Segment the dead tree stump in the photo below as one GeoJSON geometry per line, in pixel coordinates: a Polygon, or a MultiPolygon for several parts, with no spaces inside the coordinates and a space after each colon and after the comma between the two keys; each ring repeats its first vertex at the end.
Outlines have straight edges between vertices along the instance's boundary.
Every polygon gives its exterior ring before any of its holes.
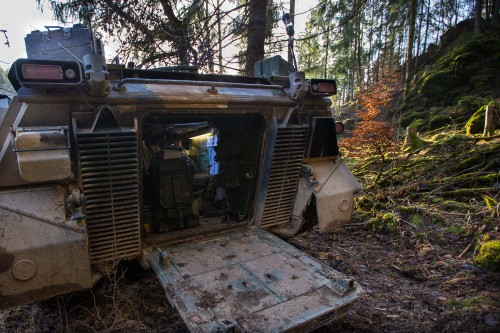
{"type": "Polygon", "coordinates": [[[486,108],[485,113],[485,123],[484,128],[483,137],[487,137],[493,134],[494,132],[494,123],[493,119],[494,113],[494,106],[490,105],[489,104],[486,108]]]}

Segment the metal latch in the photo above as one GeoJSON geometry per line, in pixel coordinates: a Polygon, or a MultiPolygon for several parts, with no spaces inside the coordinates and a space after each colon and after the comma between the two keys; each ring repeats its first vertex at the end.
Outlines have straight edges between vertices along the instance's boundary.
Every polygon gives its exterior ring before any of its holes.
{"type": "Polygon", "coordinates": [[[158,262],[159,266],[162,270],[166,270],[170,265],[170,261],[166,252],[161,249],[162,248],[157,247],[156,249],[158,253],[158,262]]]}
{"type": "Polygon", "coordinates": [[[71,213],[71,220],[73,221],[83,219],[85,218],[85,212],[84,214],[85,204],[85,198],[83,194],[77,189],[73,189],[71,194],[68,196],[67,200],[71,213]]]}
{"type": "Polygon", "coordinates": [[[348,277],[329,276],[330,280],[332,281],[332,285],[333,287],[342,297],[350,293],[356,289],[356,286],[353,279],[348,277]]]}
{"type": "Polygon", "coordinates": [[[72,37],[71,32],[71,28],[69,27],[64,27],[63,31],[63,35],[64,39],[71,39],[72,37]]]}

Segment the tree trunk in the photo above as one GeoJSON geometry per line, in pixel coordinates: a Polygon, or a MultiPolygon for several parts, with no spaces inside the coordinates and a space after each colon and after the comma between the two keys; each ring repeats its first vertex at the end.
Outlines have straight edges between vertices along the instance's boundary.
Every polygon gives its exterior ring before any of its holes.
{"type": "Polygon", "coordinates": [[[367,84],[371,85],[372,83],[372,77],[373,73],[372,72],[373,68],[372,63],[372,53],[373,41],[372,43],[373,37],[373,25],[375,14],[375,7],[373,7],[370,19],[369,18],[370,24],[368,34],[368,59],[366,60],[367,68],[367,81],[366,79],[367,84]]]}
{"type": "Polygon", "coordinates": [[[437,13],[438,18],[438,22],[436,32],[435,44],[439,44],[439,39],[442,27],[443,29],[444,27],[444,23],[443,6],[443,1],[440,1],[439,4],[439,12],[437,13]]]}
{"type": "Polygon", "coordinates": [[[361,88],[361,87],[363,80],[362,59],[362,27],[361,23],[362,19],[362,11],[358,14],[357,21],[357,52],[356,50],[357,56],[356,58],[357,60],[356,66],[357,70],[357,76],[356,80],[357,86],[361,88]]]}
{"type": "Polygon", "coordinates": [[[493,25],[496,27],[500,27],[500,0],[495,0],[493,14],[493,25]]]}
{"type": "Polygon", "coordinates": [[[416,49],[414,66],[415,70],[418,66],[418,58],[420,54],[420,53],[421,33],[422,29],[423,15],[424,1],[421,1],[420,8],[419,17],[419,21],[417,35],[416,49]]]}
{"type": "Polygon", "coordinates": [[[177,37],[173,42],[174,47],[176,48],[180,65],[189,65],[190,61],[189,51],[190,47],[190,41],[187,35],[187,30],[185,22],[179,20],[174,12],[171,2],[167,0],[162,0],[164,1],[160,1],[165,15],[168,19],[169,23],[177,37]]]}
{"type": "Polygon", "coordinates": [[[330,40],[330,34],[329,30],[326,34],[325,48],[325,52],[324,71],[324,79],[327,79],[328,77],[328,60],[329,56],[330,40]]]}
{"type": "Polygon", "coordinates": [[[384,45],[382,61],[380,69],[381,78],[383,79],[385,76],[385,69],[387,54],[387,45],[388,29],[388,25],[386,24],[385,23],[384,28],[385,28],[383,42],[384,40],[384,45]]]}
{"type": "MultiPolygon", "coordinates": [[[[211,37],[211,33],[207,33],[207,44],[210,49],[207,53],[208,55],[208,63],[209,73],[213,74],[214,72],[214,64],[215,66],[214,59],[214,55],[213,50],[210,46],[212,45],[211,37]]],[[[205,16],[208,18],[210,17],[209,6],[209,2],[205,0],[205,16]]],[[[210,19],[205,19],[204,26],[205,31],[209,31],[210,19]]]]}
{"type": "Polygon", "coordinates": [[[405,97],[407,97],[410,89],[411,79],[412,65],[412,61],[413,55],[412,55],[414,39],[415,31],[415,26],[418,3],[418,0],[410,0],[409,17],[409,25],[408,42],[406,56],[406,72],[405,93],[405,97]]]}
{"type": "Polygon", "coordinates": [[[383,3],[381,6],[380,19],[380,21],[377,40],[378,43],[377,48],[378,46],[376,64],[376,69],[374,72],[374,79],[375,83],[379,82],[381,64],[382,48],[382,36],[383,24],[384,12],[383,3]]]}
{"type": "Polygon", "coordinates": [[[222,47],[222,39],[221,18],[221,8],[220,0],[217,0],[216,4],[217,6],[217,25],[218,45],[218,56],[219,74],[223,74],[224,73],[224,69],[222,64],[223,60],[222,47]]]}
{"type": "Polygon", "coordinates": [[[475,5],[474,25],[474,33],[478,33],[480,31],[481,25],[481,21],[482,3],[484,1],[480,0],[476,0],[475,5]]]}
{"type": "MultiPolygon", "coordinates": [[[[290,12],[292,27],[295,29],[294,23],[295,19],[295,0],[290,0],[290,12]]],[[[293,57],[292,53],[289,47],[288,50],[288,61],[290,64],[294,64],[293,57]]]]}
{"type": "Polygon", "coordinates": [[[264,56],[265,33],[266,25],[266,16],[267,0],[251,0],[249,3],[249,13],[248,34],[248,38],[246,54],[245,75],[248,76],[254,76],[254,66],[257,61],[263,60],[264,56]]]}
{"type": "Polygon", "coordinates": [[[426,20],[426,25],[424,37],[424,42],[423,53],[425,53],[427,49],[427,45],[429,28],[431,19],[430,12],[430,7],[431,3],[430,0],[429,0],[427,5],[426,20]]]}

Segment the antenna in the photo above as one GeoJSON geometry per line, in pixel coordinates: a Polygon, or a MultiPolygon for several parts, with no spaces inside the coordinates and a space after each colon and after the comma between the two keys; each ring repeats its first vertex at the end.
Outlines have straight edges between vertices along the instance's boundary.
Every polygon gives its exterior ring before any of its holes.
{"type": "Polygon", "coordinates": [[[288,36],[288,47],[292,56],[293,60],[293,64],[296,71],[298,71],[298,68],[296,58],[294,51],[294,30],[290,14],[288,13],[284,13],[282,17],[282,20],[286,27],[286,32],[288,36]]]}
{"type": "Polygon", "coordinates": [[[94,5],[92,0],[91,0],[84,2],[84,13],[87,23],[91,37],[92,43],[92,47],[94,54],[97,54],[97,50],[96,39],[94,35],[94,32],[92,28],[92,15],[94,12],[94,5]]]}
{"type": "Polygon", "coordinates": [[[10,43],[7,35],[7,30],[0,30],[0,32],[2,32],[3,33],[6,40],[7,41],[3,44],[6,45],[8,46],[6,47],[10,47],[10,43]]]}

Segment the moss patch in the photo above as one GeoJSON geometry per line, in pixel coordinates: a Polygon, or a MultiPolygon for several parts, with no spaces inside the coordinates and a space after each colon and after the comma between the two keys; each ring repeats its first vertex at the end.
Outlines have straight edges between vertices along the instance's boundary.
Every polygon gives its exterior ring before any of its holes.
{"type": "MultiPolygon", "coordinates": [[[[420,138],[416,132],[410,132],[410,150],[413,151],[419,150],[422,149],[429,144],[428,142],[420,138]]],[[[423,122],[422,120],[422,124],[423,126],[423,122]]],[[[415,126],[413,127],[417,127],[417,128],[419,127],[415,126]]]]}
{"type": "Polygon", "coordinates": [[[405,114],[401,117],[400,124],[402,127],[406,127],[410,125],[413,122],[418,119],[424,120],[427,116],[427,113],[422,111],[413,111],[405,114]]]}
{"type": "Polygon", "coordinates": [[[480,305],[492,305],[496,303],[492,300],[488,299],[483,296],[476,296],[478,297],[464,298],[465,299],[454,298],[450,299],[445,305],[445,309],[449,311],[452,310],[468,309],[472,308],[477,307],[480,305]]]}
{"type": "Polygon", "coordinates": [[[380,215],[367,221],[367,225],[372,227],[373,230],[379,232],[386,232],[390,234],[396,234],[398,230],[399,222],[398,224],[398,219],[394,214],[389,212],[390,213],[385,213],[380,216],[380,215]]]}
{"type": "Polygon", "coordinates": [[[479,252],[475,259],[475,263],[483,268],[483,269],[494,272],[500,272],[500,241],[495,240],[493,241],[487,242],[481,245],[479,252]]]}
{"type": "Polygon", "coordinates": [[[441,206],[444,210],[451,211],[457,211],[465,213],[471,210],[471,206],[468,204],[462,203],[452,200],[445,200],[441,205],[441,206]]]}
{"type": "Polygon", "coordinates": [[[485,94],[494,89],[494,87],[495,77],[493,77],[489,74],[485,74],[487,75],[482,75],[471,78],[468,82],[468,86],[469,86],[477,92],[481,94],[485,94]]]}
{"type": "Polygon", "coordinates": [[[416,128],[418,130],[422,128],[422,127],[426,125],[426,124],[425,120],[421,119],[416,119],[408,126],[411,127],[416,128]]]}
{"type": "Polygon", "coordinates": [[[431,130],[440,128],[445,126],[451,124],[452,121],[450,117],[445,115],[437,115],[433,117],[432,117],[429,122],[429,127],[431,130]]]}

